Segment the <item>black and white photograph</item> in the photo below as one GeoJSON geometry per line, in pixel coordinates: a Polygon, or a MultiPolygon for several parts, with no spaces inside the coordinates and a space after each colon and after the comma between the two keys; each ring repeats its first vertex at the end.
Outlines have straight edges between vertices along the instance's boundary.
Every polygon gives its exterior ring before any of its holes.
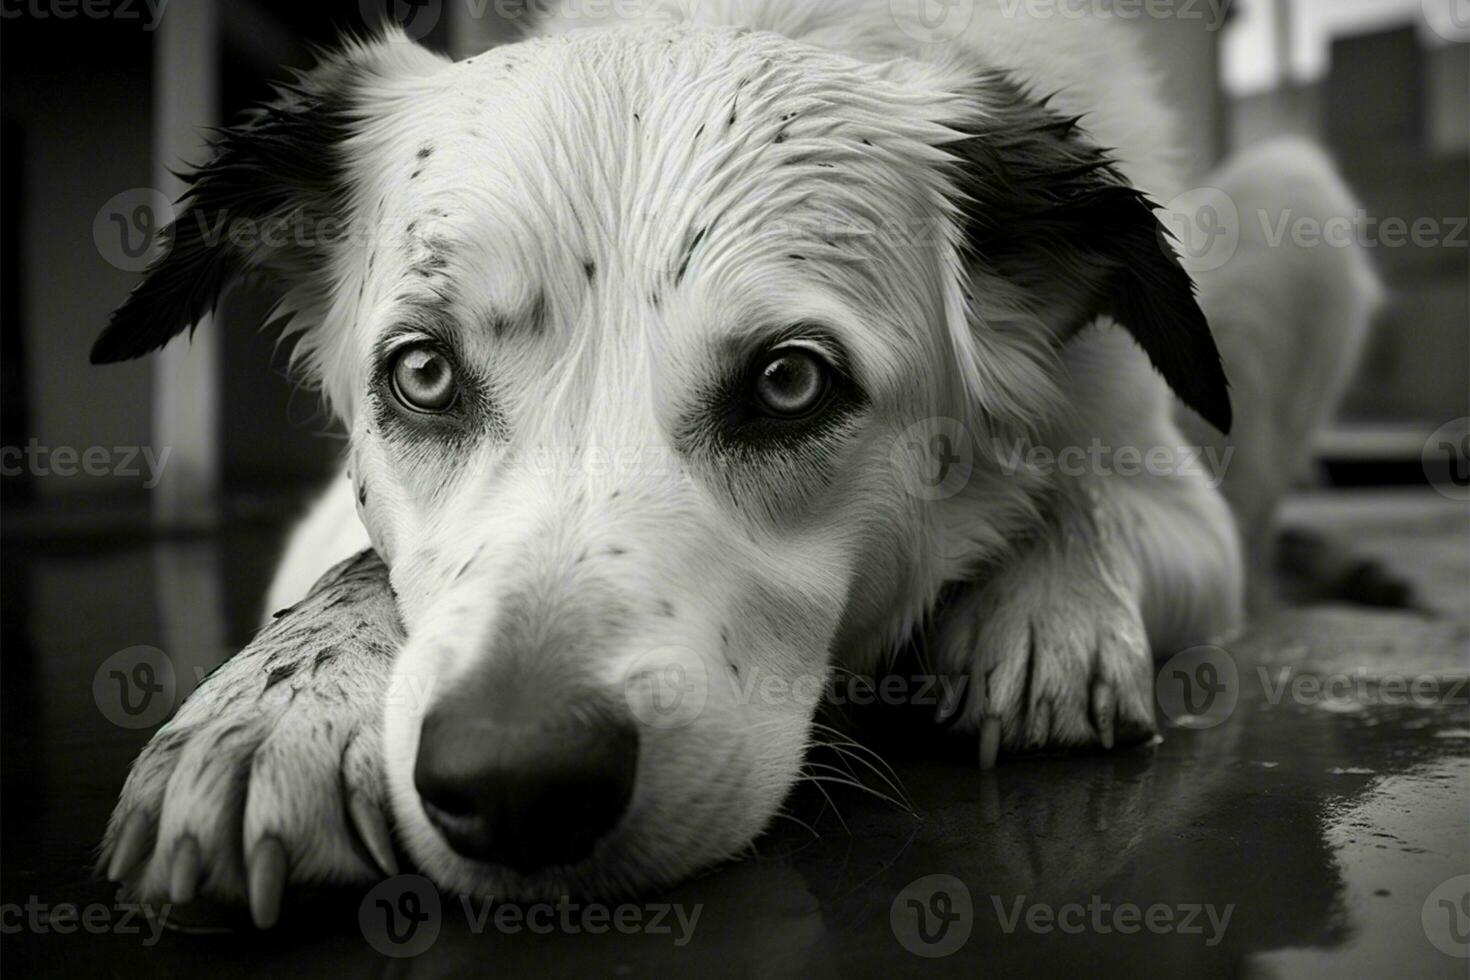
{"type": "Polygon", "coordinates": [[[1097,977],[1465,979],[1470,973],[1470,3],[1465,0],[0,0],[0,967],[10,977],[1097,977]]]}

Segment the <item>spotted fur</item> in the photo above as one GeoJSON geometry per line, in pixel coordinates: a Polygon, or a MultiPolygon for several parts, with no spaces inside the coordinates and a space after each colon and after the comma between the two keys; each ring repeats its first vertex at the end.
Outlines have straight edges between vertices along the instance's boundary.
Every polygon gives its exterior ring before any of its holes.
{"type": "Polygon", "coordinates": [[[366,553],[331,570],[306,598],[269,623],[249,647],[209,675],[150,742],[131,769],[101,848],[101,866],[113,864],[127,822],[137,822],[146,846],[125,877],[137,894],[151,900],[169,898],[175,853],[186,838],[198,848],[200,892],[228,902],[246,900],[246,858],[268,837],[285,843],[293,880],[340,883],[373,880],[380,867],[347,817],[351,806],[362,806],[386,814],[388,800],[381,764],[381,717],[402,635],[386,569],[377,555],[366,553]]]}
{"type": "MultiPolygon", "coordinates": [[[[272,592],[273,609],[305,593],[330,563],[372,547],[379,637],[355,623],[355,603],[320,591],[219,674],[217,712],[188,706],[139,761],[118,812],[160,813],[160,854],[197,827],[216,893],[238,897],[228,820],[246,806],[246,837],[272,814],[340,810],[328,748],[380,717],[380,749],[347,783],[377,774],[405,853],[443,888],[502,897],[621,893],[661,887],[744,850],[779,809],[814,738],[815,698],[748,696],[770,680],[789,693],[834,671],[878,672],[901,645],[922,633],[939,669],[970,680],[968,701],[949,709],[989,765],[1000,748],[1111,744],[1153,731],[1149,656],[1229,632],[1241,618],[1243,569],[1235,521],[1221,494],[1198,474],[1064,477],[1006,465],[1016,446],[1184,447],[1175,412],[1227,428],[1233,415],[1214,340],[1151,204],[1178,191],[1167,115],[1121,24],[1030,19],[984,1],[961,39],[927,46],[888,0],[673,0],[651,7],[646,22],[583,31],[553,16],[527,40],[452,64],[392,34],[346,48],[263,117],[221,142],[219,159],[201,172],[183,218],[241,205],[249,181],[269,181],[275,134],[311,116],[330,177],[300,178],[294,161],[259,206],[335,208],[375,233],[364,242],[329,241],[286,272],[299,360],[351,432],[351,467],[293,539],[272,592]],[[388,657],[352,656],[324,641],[335,629],[393,656],[390,682],[418,690],[482,690],[509,675],[557,708],[569,691],[593,689],[648,710],[656,679],[669,671],[710,678],[702,710],[684,726],[645,729],[629,815],[579,864],[526,874],[461,858],[428,821],[413,781],[421,722],[434,699],[386,697],[388,657]],[[842,367],[833,407],[806,431],[735,431],[728,408],[754,358],[777,343],[803,343],[842,367]],[[461,365],[461,403],[452,422],[403,413],[383,383],[385,361],[402,338],[429,338],[461,365]],[[968,478],[950,494],[925,493],[911,448],[932,446],[937,425],[973,451],[968,478]],[[296,746],[321,763],[245,804],[240,788],[260,745],[296,746]],[[632,465],[596,465],[597,450],[635,452],[632,465]],[[389,583],[403,639],[388,628],[389,583]]],[[[171,251],[103,334],[99,360],[138,354],[189,328],[227,277],[283,257],[212,250],[177,230],[171,251]]],[[[292,881],[368,873],[341,821],[287,826],[292,881]]],[[[1366,316],[1366,297],[1313,335],[1321,346],[1366,316]]],[[[127,875],[147,891],[165,884],[157,856],[127,875]]],[[[1323,271],[1356,298],[1368,272],[1323,271]]],[[[1292,402],[1319,410],[1331,399],[1326,385],[1292,402]]],[[[1216,307],[1247,287],[1205,288],[1216,307]]],[[[1332,185],[1330,169],[1312,164],[1310,180],[1332,185]]]]}

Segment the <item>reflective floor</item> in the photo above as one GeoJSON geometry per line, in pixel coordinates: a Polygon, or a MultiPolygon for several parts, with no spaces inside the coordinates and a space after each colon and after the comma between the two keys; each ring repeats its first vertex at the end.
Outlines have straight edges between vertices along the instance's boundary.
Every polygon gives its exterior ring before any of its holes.
{"type": "Polygon", "coordinates": [[[452,976],[471,971],[536,975],[891,976],[926,970],[990,976],[1053,973],[1100,975],[1466,977],[1470,959],[1470,513],[1430,495],[1300,501],[1297,518],[1346,536],[1420,585],[1421,613],[1319,607],[1282,611],[1260,621],[1242,641],[1165,666],[1158,697],[1172,722],[1158,744],[1113,755],[1016,759],[987,774],[968,765],[973,748],[907,723],[866,730],[866,739],[893,767],[911,810],[885,799],[895,792],[869,773],[869,792],[837,786],[805,787],[753,855],[637,907],[500,909],[438,896],[412,880],[396,880],[374,891],[294,895],[276,933],[164,931],[115,902],[114,890],[89,874],[91,852],[128,765],[149,732],[93,688],[101,665],[119,650],[145,644],[168,652],[180,695],[247,636],[277,534],[269,522],[248,523],[222,537],[176,541],[8,539],[3,550],[3,764],[0,955],[8,975],[355,975],[452,976]]]}

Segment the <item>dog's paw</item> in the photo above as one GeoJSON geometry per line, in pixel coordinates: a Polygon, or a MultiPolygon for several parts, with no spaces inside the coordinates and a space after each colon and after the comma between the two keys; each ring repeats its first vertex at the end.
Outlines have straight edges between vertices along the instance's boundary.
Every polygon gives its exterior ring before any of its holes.
{"type": "Polygon", "coordinates": [[[937,627],[937,651],[944,669],[967,679],[963,703],[947,705],[940,712],[953,718],[956,729],[978,737],[980,767],[993,768],[1002,747],[1009,751],[1099,745],[1106,749],[1141,740],[1154,732],[1152,656],[1135,591],[1094,562],[1072,564],[1055,555],[1029,558],[984,585],[961,591],[944,611],[937,627]]]}
{"type": "Polygon", "coordinates": [[[382,564],[364,557],[333,571],[309,599],[277,620],[250,647],[213,673],[150,742],[133,766],[109,824],[100,859],[109,877],[130,887],[140,901],[188,904],[201,897],[228,904],[247,902],[258,927],[274,925],[286,884],[366,882],[397,871],[381,763],[380,718],[399,636],[396,613],[382,564]]]}

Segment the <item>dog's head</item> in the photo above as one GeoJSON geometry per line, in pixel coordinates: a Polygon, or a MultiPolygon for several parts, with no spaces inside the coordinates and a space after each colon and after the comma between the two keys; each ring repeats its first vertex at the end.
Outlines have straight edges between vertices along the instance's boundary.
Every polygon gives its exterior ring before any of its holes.
{"type": "Polygon", "coordinates": [[[1036,424],[1059,405],[1055,350],[1087,322],[1107,314],[1127,328],[1184,400],[1223,425],[1229,406],[1209,332],[1150,208],[1071,121],[1055,117],[1005,74],[941,72],[910,61],[864,64],[772,34],[674,28],[537,39],[452,64],[397,37],[347,48],[219,142],[215,159],[196,174],[164,257],[115,316],[93,353],[100,362],[142,355],[192,327],[239,274],[264,271],[288,282],[302,360],[348,426],[362,518],[390,567],[408,635],[386,717],[387,770],[403,840],[419,863],[444,886],[499,895],[617,891],[665,883],[743,849],[773,816],[798,775],[831,659],[873,664],[923,618],[945,580],[999,552],[1032,507],[1028,487],[978,455],[960,493],[933,492],[909,448],[951,435],[937,417],[979,432],[1036,424]]]}

